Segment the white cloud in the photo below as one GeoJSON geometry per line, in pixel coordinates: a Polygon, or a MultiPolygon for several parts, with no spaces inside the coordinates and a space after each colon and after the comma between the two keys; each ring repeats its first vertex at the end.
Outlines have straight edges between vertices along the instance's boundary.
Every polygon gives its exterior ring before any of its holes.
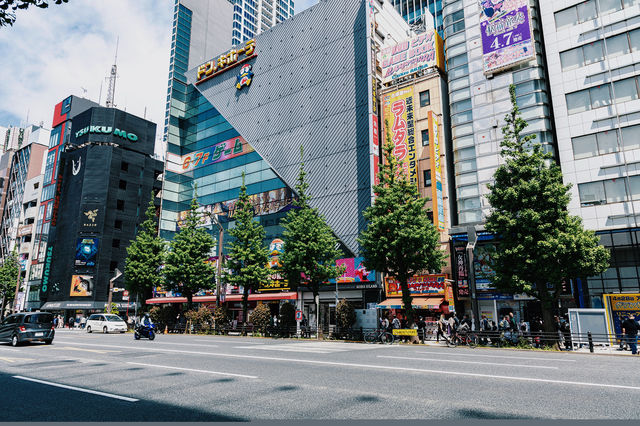
{"type": "Polygon", "coordinates": [[[317,0],[295,0],[294,7],[295,5],[295,13],[297,13],[310,7],[314,5],[319,1],[317,0]]]}
{"type": "Polygon", "coordinates": [[[163,131],[170,49],[172,17],[174,4],[173,0],[77,0],[58,6],[53,4],[47,9],[30,8],[26,11],[18,11],[15,26],[0,29],[0,56],[2,60],[3,79],[0,83],[0,116],[16,115],[24,121],[29,110],[29,123],[44,122],[45,127],[50,127],[55,104],[72,94],[98,101],[102,84],[102,105],[105,101],[107,92],[106,78],[113,63],[117,39],[119,35],[118,68],[115,102],[118,108],[139,116],[144,116],[146,106],[146,118],[158,124],[157,136],[161,137],[163,131]]]}

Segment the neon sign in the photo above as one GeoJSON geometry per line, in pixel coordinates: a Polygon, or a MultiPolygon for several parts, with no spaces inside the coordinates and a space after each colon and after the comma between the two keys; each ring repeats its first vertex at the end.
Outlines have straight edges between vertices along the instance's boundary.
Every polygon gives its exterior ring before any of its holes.
{"type": "Polygon", "coordinates": [[[219,56],[216,60],[215,58],[203,64],[198,67],[196,83],[195,84],[197,85],[227,70],[243,63],[257,56],[255,44],[257,43],[252,39],[246,42],[245,46],[239,48],[235,48],[219,56]]]}

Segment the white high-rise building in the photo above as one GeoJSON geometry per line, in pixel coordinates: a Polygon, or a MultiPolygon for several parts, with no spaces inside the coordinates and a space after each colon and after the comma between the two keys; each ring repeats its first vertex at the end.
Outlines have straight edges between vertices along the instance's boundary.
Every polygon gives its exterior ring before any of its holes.
{"type": "Polygon", "coordinates": [[[565,183],[572,185],[570,213],[582,217],[586,228],[596,231],[602,242],[612,252],[610,268],[601,275],[586,278],[587,283],[580,288],[584,306],[602,307],[602,293],[640,292],[640,178],[640,25],[640,0],[540,0],[541,17],[558,148],[558,155],[565,183]]]}
{"type": "Polygon", "coordinates": [[[294,15],[294,0],[231,0],[234,5],[233,26],[232,39],[233,45],[238,45],[260,33],[285,20],[294,15]]]}

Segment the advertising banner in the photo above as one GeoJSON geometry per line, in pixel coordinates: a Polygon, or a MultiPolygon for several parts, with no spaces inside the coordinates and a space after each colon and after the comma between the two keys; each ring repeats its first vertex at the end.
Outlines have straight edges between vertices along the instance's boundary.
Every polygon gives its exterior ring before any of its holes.
{"type": "Polygon", "coordinates": [[[457,290],[458,298],[463,298],[470,297],[469,281],[467,265],[467,258],[464,247],[455,247],[455,262],[456,278],[457,290]]]}
{"type": "Polygon", "coordinates": [[[94,203],[84,204],[81,209],[80,214],[80,230],[84,232],[89,232],[93,231],[96,232],[101,229],[101,225],[104,219],[104,206],[100,204],[94,203]]]}
{"type": "Polygon", "coordinates": [[[72,297],[81,297],[92,296],[93,292],[94,282],[93,283],[94,278],[93,276],[83,275],[73,275],[71,284],[70,295],[72,297]]]}
{"type": "Polygon", "coordinates": [[[530,22],[529,0],[479,0],[481,12],[480,21],[482,41],[484,73],[489,74],[511,67],[535,58],[535,49],[530,22]]]}
{"type": "Polygon", "coordinates": [[[98,246],[99,240],[96,238],[78,238],[77,241],[75,263],[76,266],[83,266],[92,267],[96,265],[98,250],[98,246]]]}
{"type": "Polygon", "coordinates": [[[393,153],[400,164],[408,180],[414,185],[418,185],[417,172],[417,156],[415,142],[415,137],[413,91],[413,87],[409,87],[388,93],[383,96],[383,114],[385,125],[385,136],[388,129],[391,136],[394,147],[393,153]]]}
{"type": "MultiPolygon", "coordinates": [[[[428,275],[420,275],[411,277],[408,283],[409,289],[412,296],[445,296],[445,287],[447,275],[445,274],[432,274],[428,275]]],[[[401,297],[402,295],[400,284],[394,277],[387,277],[385,280],[386,297],[401,297]]]]}
{"type": "MultiPolygon", "coordinates": [[[[336,260],[337,266],[345,266],[346,270],[342,276],[337,278],[338,284],[345,283],[375,282],[376,278],[376,274],[375,271],[370,271],[366,269],[363,263],[364,259],[365,258],[360,257],[356,258],[345,258],[336,260]]],[[[336,280],[332,279],[328,282],[335,284],[336,280]]]]}
{"type": "Polygon", "coordinates": [[[238,136],[219,143],[199,151],[197,151],[181,156],[169,153],[167,155],[167,170],[180,174],[189,172],[193,170],[253,152],[253,149],[242,137],[238,136]]]}
{"type": "Polygon", "coordinates": [[[496,249],[494,244],[485,244],[483,245],[477,245],[474,249],[474,270],[476,285],[476,289],[479,291],[487,291],[494,290],[493,281],[495,276],[495,272],[492,267],[492,256],[496,249]]]}
{"type": "Polygon", "coordinates": [[[607,320],[610,328],[609,333],[614,334],[618,336],[622,336],[622,322],[628,317],[632,315],[636,317],[636,321],[640,320],[640,294],[636,293],[630,293],[626,294],[604,294],[603,297],[607,316],[607,320]]]}
{"type": "Polygon", "coordinates": [[[427,68],[437,67],[444,71],[443,41],[439,35],[435,30],[431,29],[426,32],[415,37],[397,44],[381,50],[381,63],[383,84],[399,78],[407,76],[427,68]]]}
{"type": "MultiPolygon", "coordinates": [[[[291,192],[287,187],[269,191],[258,194],[250,195],[249,197],[254,209],[255,216],[271,214],[279,212],[291,204],[293,200],[291,192]]],[[[211,226],[211,220],[209,215],[216,215],[230,220],[234,217],[237,203],[237,199],[221,202],[199,208],[198,212],[202,214],[201,219],[201,226],[211,226]]],[[[190,210],[186,210],[179,213],[178,220],[176,224],[178,230],[184,226],[184,222],[190,210]]]]}
{"type": "Polygon", "coordinates": [[[445,221],[443,195],[443,191],[441,153],[440,141],[439,120],[438,116],[429,110],[429,134],[431,135],[430,152],[432,191],[432,198],[434,226],[440,231],[444,231],[445,227],[445,221]]]}

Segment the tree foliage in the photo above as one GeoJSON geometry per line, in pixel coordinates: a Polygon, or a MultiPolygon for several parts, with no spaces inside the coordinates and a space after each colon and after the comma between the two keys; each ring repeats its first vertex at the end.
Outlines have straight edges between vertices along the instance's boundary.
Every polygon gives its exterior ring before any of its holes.
{"type": "Polygon", "coordinates": [[[185,317],[193,324],[199,326],[205,326],[210,325],[213,321],[213,316],[211,310],[205,306],[201,306],[198,310],[192,310],[185,313],[185,317]]]}
{"type": "Polygon", "coordinates": [[[0,267],[0,296],[2,299],[2,304],[0,314],[0,318],[4,318],[5,306],[15,300],[17,282],[20,271],[20,266],[15,248],[3,261],[0,267]]]}
{"type": "Polygon", "coordinates": [[[174,237],[170,244],[170,249],[166,256],[165,271],[165,288],[182,293],[187,299],[189,309],[191,308],[194,293],[206,289],[212,289],[214,286],[215,266],[208,261],[212,248],[215,244],[215,240],[204,228],[200,227],[200,217],[197,210],[199,206],[195,197],[184,222],[184,225],[174,237]]]}
{"type": "Polygon", "coordinates": [[[344,268],[336,266],[335,260],[340,257],[341,253],[338,249],[338,241],[323,217],[316,208],[312,208],[309,204],[310,198],[307,192],[309,185],[306,181],[306,173],[304,169],[303,150],[301,146],[301,161],[298,182],[295,188],[298,196],[294,202],[293,207],[282,222],[284,246],[282,258],[283,270],[293,290],[303,284],[308,285],[314,296],[318,296],[321,284],[331,279],[335,279],[344,273],[344,268]]]}
{"type": "Polygon", "coordinates": [[[119,314],[119,310],[117,304],[118,303],[113,302],[112,301],[110,306],[106,306],[103,308],[103,312],[109,314],[117,315],[119,314]]]}
{"type": "Polygon", "coordinates": [[[235,220],[235,227],[229,230],[229,234],[235,239],[228,245],[229,259],[226,264],[228,271],[224,275],[226,282],[243,288],[242,306],[243,310],[243,321],[247,323],[247,308],[249,291],[256,292],[260,285],[268,280],[271,271],[267,268],[268,256],[268,248],[264,245],[265,231],[260,222],[254,220],[254,212],[244,181],[244,173],[243,171],[239,198],[236,207],[235,220]]]}
{"type": "Polygon", "coordinates": [[[337,325],[342,329],[349,329],[356,321],[356,315],[355,310],[352,304],[347,301],[346,299],[342,299],[336,306],[336,315],[337,325]]]}
{"type": "Polygon", "coordinates": [[[149,315],[153,322],[157,324],[159,330],[163,330],[166,326],[174,324],[176,321],[176,316],[177,316],[175,308],[171,304],[166,306],[155,306],[150,309],[149,315]]]}
{"type": "Polygon", "coordinates": [[[216,327],[223,327],[228,325],[230,321],[230,315],[226,307],[223,305],[215,308],[213,313],[213,317],[216,327]]]}
{"type": "Polygon", "coordinates": [[[2,0],[0,3],[0,27],[13,25],[16,19],[15,11],[19,9],[27,9],[31,6],[42,8],[47,8],[51,2],[57,5],[68,2],[68,0],[2,0]]]}
{"type": "Polygon", "coordinates": [[[379,171],[379,184],[374,186],[376,197],[374,204],[365,210],[364,215],[369,224],[361,234],[358,240],[361,246],[365,265],[368,269],[380,271],[397,279],[401,286],[403,306],[410,325],[415,316],[408,284],[409,278],[415,274],[424,271],[440,271],[444,264],[445,255],[440,249],[439,233],[431,221],[425,208],[426,199],[420,197],[417,186],[411,183],[393,154],[394,146],[389,133],[387,123],[386,143],[384,147],[384,162],[379,171]]]}
{"type": "Polygon", "coordinates": [[[166,253],[166,244],[164,240],[157,235],[157,228],[156,211],[154,203],[153,193],[146,212],[146,219],[141,225],[135,238],[127,248],[127,258],[124,272],[125,286],[130,293],[139,295],[145,300],[152,297],[152,289],[162,285],[163,279],[159,271],[164,261],[166,253]]]}
{"type": "Polygon", "coordinates": [[[487,220],[487,229],[495,233],[500,239],[493,261],[493,268],[496,273],[495,284],[498,289],[514,293],[525,293],[542,301],[545,330],[552,331],[553,310],[561,293],[563,283],[572,278],[590,276],[600,273],[608,267],[610,253],[599,242],[594,232],[585,230],[579,217],[569,215],[570,185],[564,185],[559,166],[552,161],[552,155],[543,151],[541,144],[533,142],[536,135],[522,135],[528,124],[520,116],[520,112],[516,103],[515,86],[511,85],[510,90],[512,110],[505,118],[506,124],[503,128],[502,155],[506,163],[497,169],[494,176],[495,182],[488,186],[491,192],[488,198],[493,210],[487,220]]]}
{"type": "Polygon", "coordinates": [[[257,306],[252,312],[249,319],[251,324],[258,329],[264,332],[270,323],[271,318],[271,314],[269,306],[263,303],[257,305],[257,306]]]}

